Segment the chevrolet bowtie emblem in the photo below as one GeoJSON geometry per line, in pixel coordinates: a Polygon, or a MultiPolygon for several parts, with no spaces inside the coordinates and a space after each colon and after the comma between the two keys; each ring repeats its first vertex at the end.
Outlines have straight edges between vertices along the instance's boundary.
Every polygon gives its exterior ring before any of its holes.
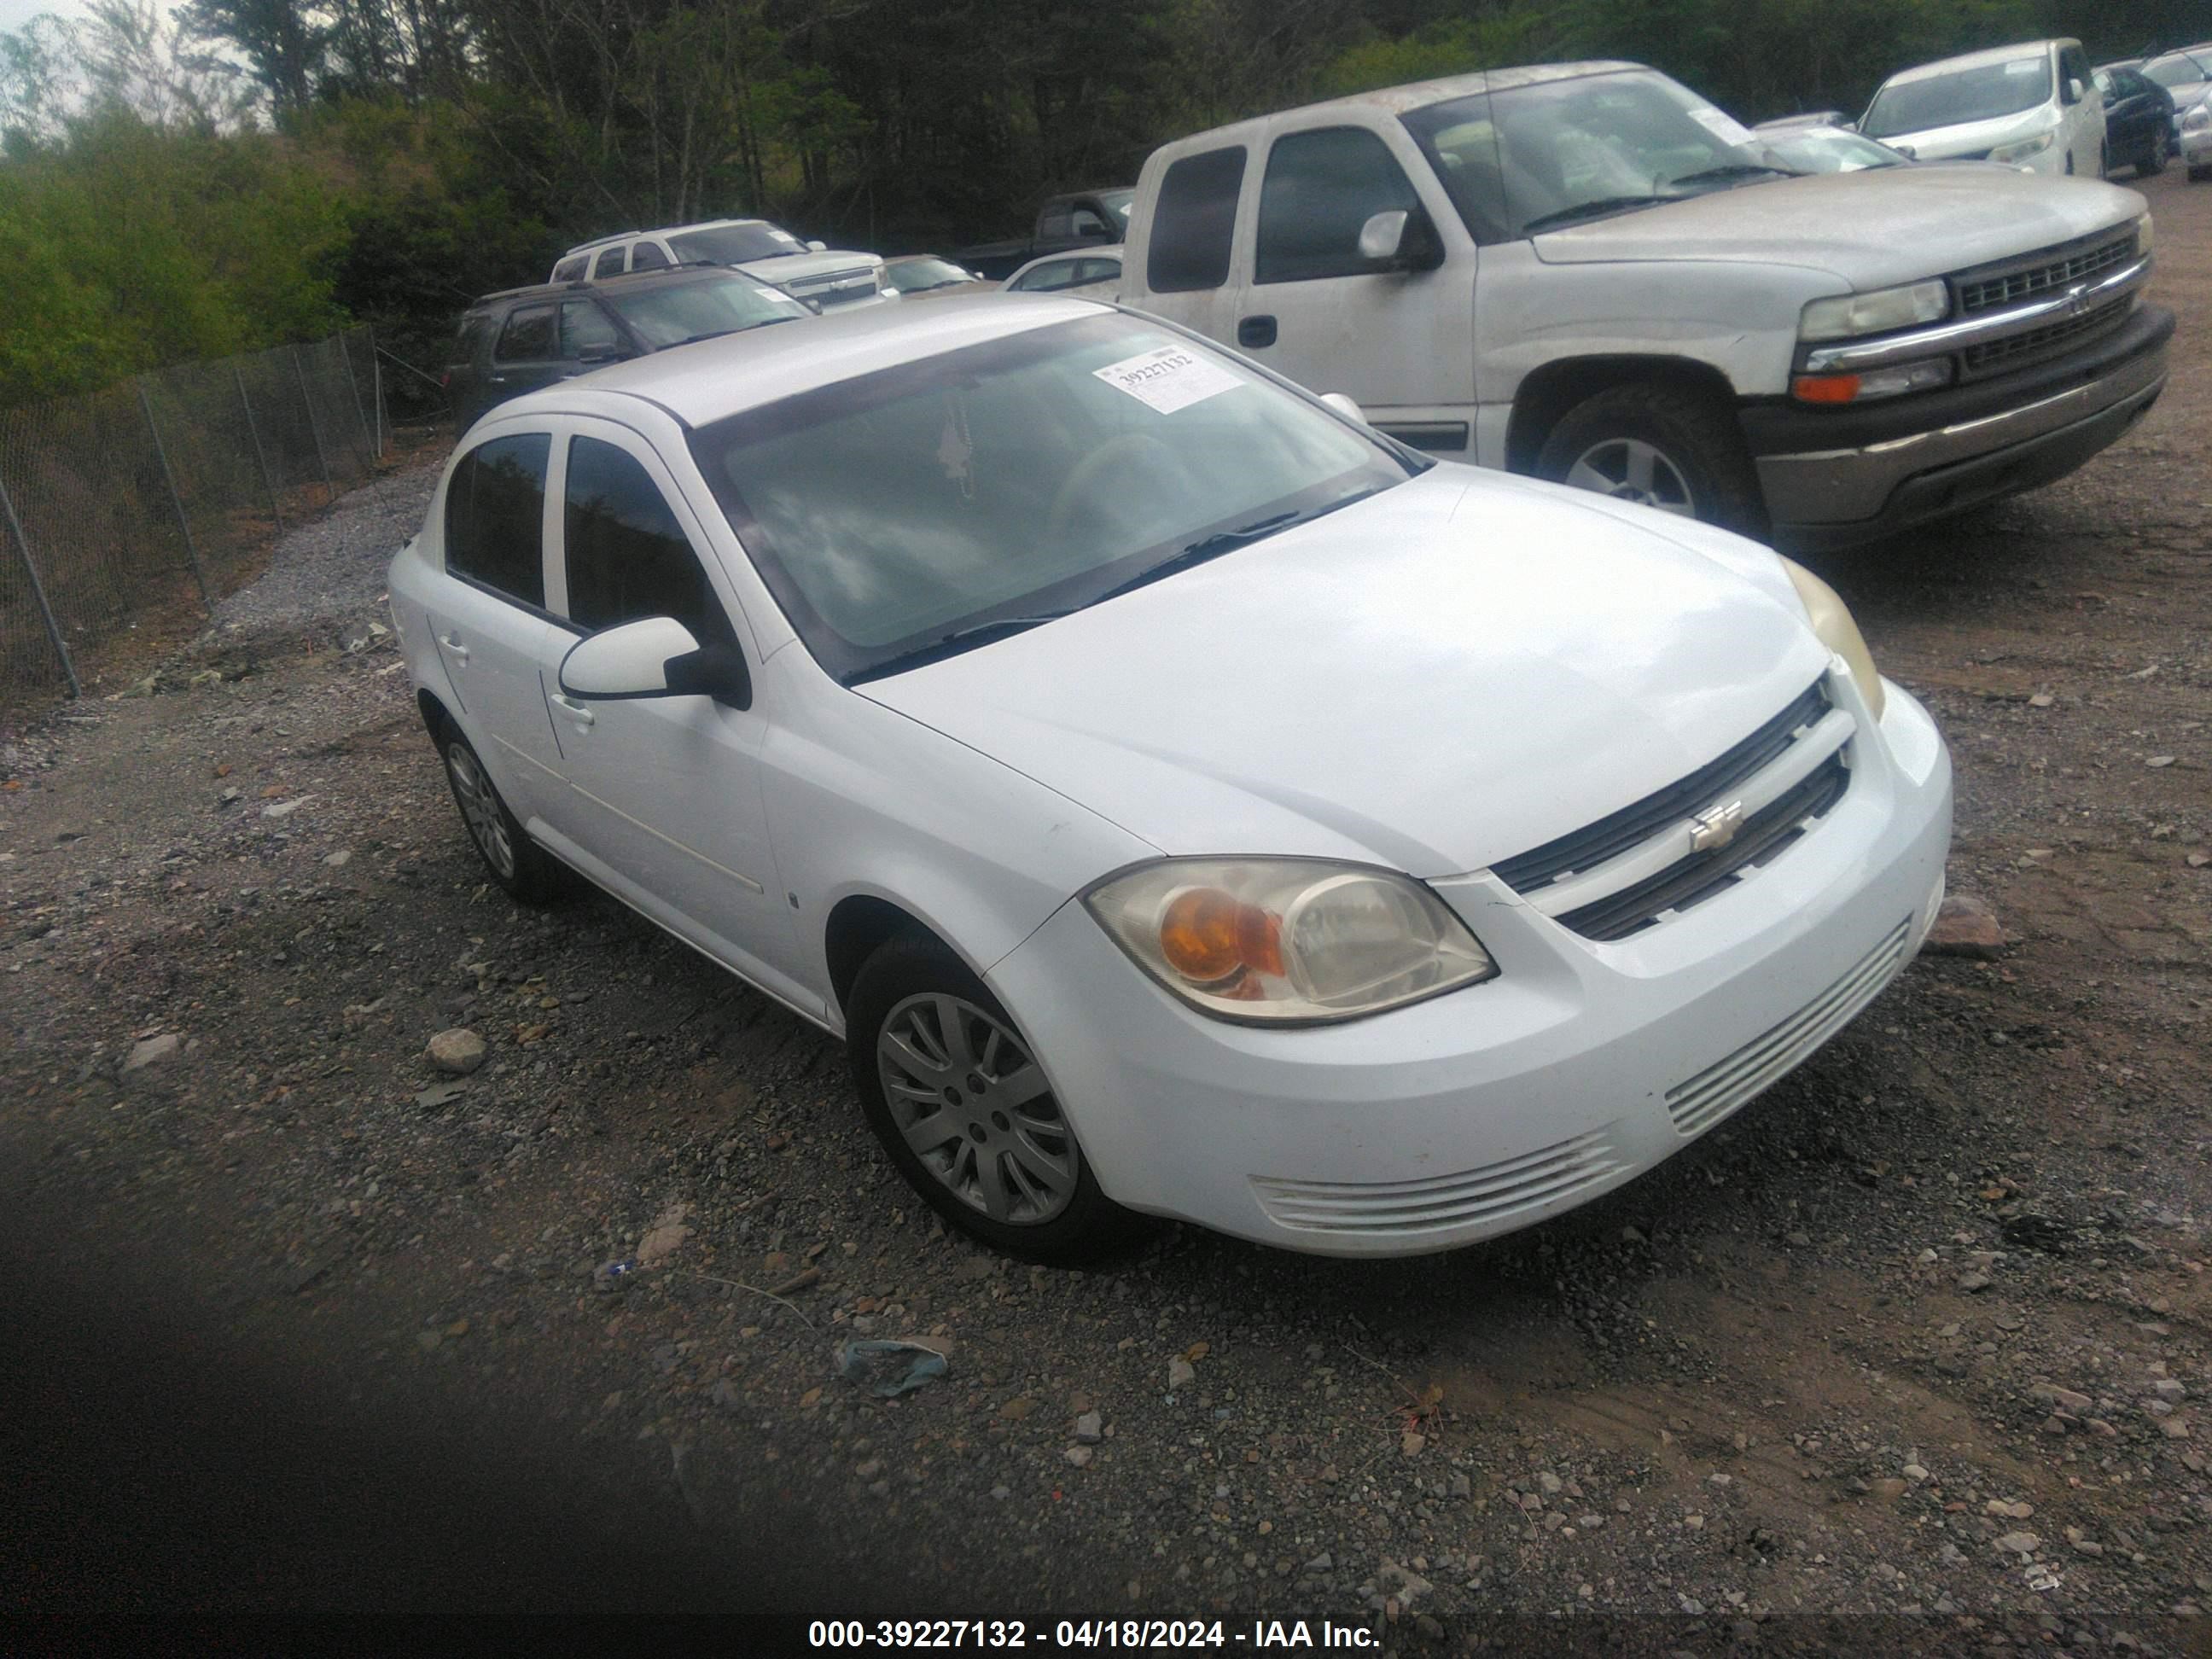
{"type": "Polygon", "coordinates": [[[1694,819],[1691,842],[1693,852],[1702,852],[1725,848],[1735,839],[1744,820],[1745,813],[1741,801],[1737,800],[1700,814],[1694,819]]]}

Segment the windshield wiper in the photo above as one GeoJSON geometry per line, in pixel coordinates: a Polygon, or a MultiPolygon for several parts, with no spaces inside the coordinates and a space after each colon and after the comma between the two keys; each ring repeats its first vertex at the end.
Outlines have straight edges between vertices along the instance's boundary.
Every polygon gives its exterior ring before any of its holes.
{"type": "Polygon", "coordinates": [[[1642,194],[1609,197],[1581,203],[1540,216],[1522,225],[1522,233],[1528,234],[1588,218],[1636,208],[1686,199],[1685,196],[1668,194],[1642,194]]]}
{"type": "Polygon", "coordinates": [[[665,349],[722,337],[729,333],[738,331],[737,326],[712,330],[693,334],[672,343],[670,347],[661,348],[665,349]]]}
{"type": "Polygon", "coordinates": [[[1100,594],[1093,604],[1109,599],[1267,536],[1306,515],[1296,511],[1285,511],[1209,535],[1185,545],[1179,552],[1100,594]]]}
{"type": "Polygon", "coordinates": [[[1804,176],[1796,169],[1763,164],[1734,163],[1717,166],[1674,177],[1666,181],[1669,187],[1696,183],[1765,174],[1778,176],[1804,176]]]}
{"type": "Polygon", "coordinates": [[[1029,615],[995,618],[957,628],[935,639],[848,673],[842,683],[849,686],[940,659],[984,639],[1016,634],[1072,614],[1069,609],[1029,615]]]}

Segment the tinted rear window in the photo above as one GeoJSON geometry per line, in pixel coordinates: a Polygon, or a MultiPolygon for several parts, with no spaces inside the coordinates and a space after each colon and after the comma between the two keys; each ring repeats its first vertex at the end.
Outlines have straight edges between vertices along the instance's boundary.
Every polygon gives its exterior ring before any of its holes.
{"type": "Polygon", "coordinates": [[[1183,157],[1169,167],[1160,186],[1148,256],[1147,284],[1152,291],[1165,293],[1206,290],[1221,286],[1229,275],[1236,210],[1247,155],[1243,146],[1237,146],[1183,157]]]}
{"type": "Polygon", "coordinates": [[[447,569],[535,608],[544,607],[543,522],[550,435],[540,433],[495,438],[480,446],[461,459],[448,486],[445,510],[445,553],[447,569]]]}

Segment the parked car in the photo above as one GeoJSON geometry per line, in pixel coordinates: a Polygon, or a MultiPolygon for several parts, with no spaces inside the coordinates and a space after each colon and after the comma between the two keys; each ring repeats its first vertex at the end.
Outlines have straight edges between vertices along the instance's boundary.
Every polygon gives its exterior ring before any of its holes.
{"type": "Polygon", "coordinates": [[[820,241],[805,242],[769,222],[755,219],[728,219],[607,236],[570,248],[555,267],[550,280],[557,282],[588,276],[595,278],[694,262],[726,265],[779,289],[817,311],[881,301],[883,260],[871,253],[827,249],[820,241]]]}
{"type": "Polygon", "coordinates": [[[1981,167],[1911,167],[1797,178],[1730,118],[1656,71],[1627,63],[1593,63],[1496,71],[1353,96],[1185,137],[1155,152],[1144,167],[1118,299],[1243,349],[1299,382],[1352,396],[1379,427],[1411,444],[1814,546],[1864,540],[2063,475],[2112,441],[2163,389],[2172,314],[2146,303],[2151,223],[2139,194],[2093,179],[2050,180],[1981,167]]]}
{"type": "Polygon", "coordinates": [[[1811,125],[1784,128],[1755,128],[1763,154],[1776,157],[1797,173],[1845,173],[1911,164],[1909,157],[1880,142],[1837,126],[1811,125]]]}
{"type": "Polygon", "coordinates": [[[491,294],[476,301],[460,319],[452,362],[442,378],[454,411],[465,427],[500,402],[601,366],[718,335],[814,315],[810,309],[774,288],[721,268],[690,266],[586,282],[537,285],[491,294]]]}
{"type": "Polygon", "coordinates": [[[1003,279],[1035,258],[1072,249],[1093,249],[1117,245],[1124,240],[1134,191],[1130,187],[1078,191],[1050,198],[1040,207],[1030,238],[988,244],[962,251],[955,258],[987,277],[1003,279]]]}
{"type": "Polygon", "coordinates": [[[1942,897],[1952,791],[1943,740],[1911,695],[1880,678],[1844,605],[1811,574],[1725,532],[1420,456],[1317,398],[1163,322],[1076,299],[975,297],[881,308],[650,357],[504,405],[468,433],[389,578],[398,637],[465,825],[494,881],[529,899],[571,868],[848,1045],[863,1109],[893,1164],[951,1225],[1022,1255],[1079,1257],[1143,1211],[1295,1249],[1364,1255],[1433,1251],[1532,1224],[1613,1188],[1711,1130],[1798,1063],[1881,991],[1914,953],[1942,897]]]}
{"type": "Polygon", "coordinates": [[[2165,88],[2125,64],[2100,65],[2094,72],[2095,85],[2106,108],[2107,171],[2124,166],[2131,167],[2138,178],[2163,172],[2173,130],[2174,106],[2172,96],[2165,88]]]}
{"type": "Polygon", "coordinates": [[[2141,65],[2143,76],[2166,90],[2172,100],[2174,112],[2168,155],[2179,151],[2182,123],[2189,111],[2204,101],[2212,89],[2212,46],[2188,47],[2156,56],[2141,65]]]}
{"type": "Polygon", "coordinates": [[[2106,169],[2106,120],[2102,100],[2094,94],[2092,71],[2078,40],[2053,40],[1981,51],[1901,71],[1882,82],[1857,125],[1861,131],[1921,160],[1988,160],[2047,173],[2101,177],[2106,169]]]}
{"type": "Polygon", "coordinates": [[[1109,248],[1085,252],[1060,253],[1033,260],[1016,270],[1002,285],[1006,292],[1062,292],[1107,289],[1119,283],[1123,270],[1120,248],[1109,248]]]}
{"type": "Polygon", "coordinates": [[[934,254],[918,254],[888,259],[885,263],[883,281],[884,293],[909,298],[926,294],[941,295],[975,291],[984,282],[975,272],[934,254]]]}
{"type": "Polygon", "coordinates": [[[2212,177],[2212,94],[2189,108],[2181,119],[2180,151],[2189,178],[2193,183],[2212,177]]]}

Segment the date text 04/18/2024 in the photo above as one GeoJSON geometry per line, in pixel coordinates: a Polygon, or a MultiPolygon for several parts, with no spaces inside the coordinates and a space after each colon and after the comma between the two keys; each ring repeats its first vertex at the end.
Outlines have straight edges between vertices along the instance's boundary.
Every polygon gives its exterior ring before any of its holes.
{"type": "Polygon", "coordinates": [[[1254,1621],[1248,1628],[1225,1625],[1224,1621],[1113,1619],[1060,1620],[1050,1626],[1018,1620],[814,1620],[808,1626],[808,1645],[814,1649],[867,1649],[896,1650],[973,1647],[981,1649],[1073,1650],[1110,1649],[1141,1650],[1241,1647],[1254,1650],[1316,1648],[1363,1650],[1378,1644],[1374,1632],[1362,1626],[1302,1620],[1254,1621]]]}

